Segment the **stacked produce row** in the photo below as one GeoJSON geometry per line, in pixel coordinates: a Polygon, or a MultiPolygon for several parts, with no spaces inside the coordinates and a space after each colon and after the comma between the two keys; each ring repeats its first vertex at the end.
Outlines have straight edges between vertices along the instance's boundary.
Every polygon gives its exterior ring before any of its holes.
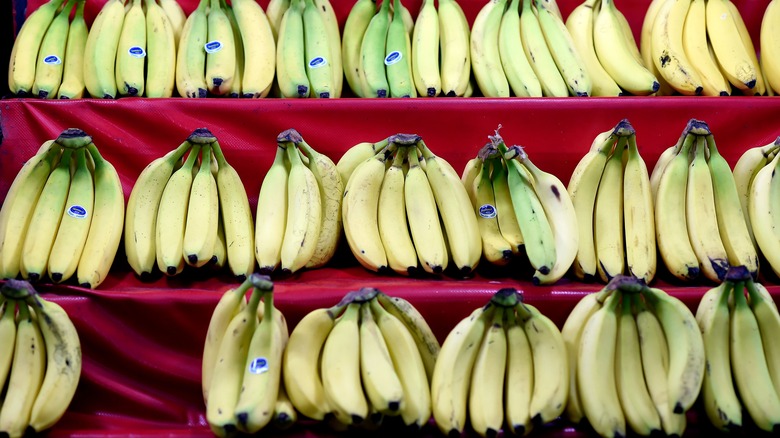
{"type": "Polygon", "coordinates": [[[50,0],[28,15],[16,38],[9,65],[9,91],[18,96],[71,99],[86,96],[111,99],[126,96],[206,98],[224,96],[234,97],[335,98],[347,95],[362,97],[472,96],[503,97],[657,95],[772,95],[780,89],[780,4],[772,0],[764,11],[756,47],[737,7],[729,0],[652,0],[645,11],[638,43],[627,20],[613,0],[585,0],[564,19],[555,0],[487,0],[471,23],[456,0],[423,0],[416,17],[398,0],[356,0],[342,26],[329,0],[271,0],[265,10],[254,0],[200,0],[188,17],[176,0],[118,0],[107,0],[89,28],[84,20],[84,0],[50,0]]]}

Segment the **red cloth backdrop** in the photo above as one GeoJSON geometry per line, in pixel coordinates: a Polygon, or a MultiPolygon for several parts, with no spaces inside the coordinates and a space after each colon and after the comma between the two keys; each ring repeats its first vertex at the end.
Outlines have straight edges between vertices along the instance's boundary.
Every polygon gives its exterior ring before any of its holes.
{"type": "MultiPolygon", "coordinates": [[[[297,128],[311,145],[336,161],[348,147],[362,141],[375,141],[398,132],[420,133],[432,149],[460,170],[499,125],[507,143],[524,145],[533,162],[567,182],[572,170],[595,136],[627,117],[637,130],[640,150],[650,170],[663,149],[673,144],[690,117],[709,122],[722,153],[732,165],[746,148],[766,144],[780,135],[780,100],[773,98],[683,98],[620,98],[517,99],[447,98],[405,100],[345,99],[329,101],[309,100],[200,100],[127,98],[118,100],[44,101],[14,98],[0,102],[0,126],[4,137],[0,147],[0,199],[4,199],[15,173],[43,141],[56,137],[65,128],[78,126],[92,135],[102,154],[118,168],[127,198],[137,175],[152,160],[177,146],[197,127],[208,127],[218,137],[228,159],[242,176],[253,210],[262,179],[273,158],[276,134],[287,128],[297,128]]],[[[128,268],[121,245],[110,276],[98,290],[86,290],[73,285],[38,285],[40,290],[67,309],[80,333],[85,361],[81,383],[68,413],[49,436],[160,435],[211,435],[206,425],[200,390],[201,352],[210,315],[221,293],[237,283],[226,274],[190,273],[171,279],[160,276],[144,284],[128,268]]],[[[534,287],[522,269],[494,269],[483,262],[474,278],[459,280],[448,277],[409,280],[398,276],[377,276],[362,269],[343,244],[332,265],[324,269],[301,273],[276,282],[276,304],[286,316],[290,329],[311,309],[335,304],[346,292],[368,285],[408,299],[422,312],[441,341],[460,319],[501,287],[516,287],[525,293],[527,303],[536,305],[560,326],[578,298],[602,287],[565,279],[550,287],[534,287]]],[[[686,286],[673,282],[660,266],[656,285],[683,299],[692,309],[709,284],[686,286]]],[[[754,37],[757,33],[766,1],[734,1],[743,12],[754,37]]],[[[637,33],[648,1],[624,0],[619,4],[637,33]]],[[[339,436],[320,428],[299,426],[288,432],[272,432],[268,435],[307,437],[339,436]]],[[[559,422],[538,436],[586,436],[588,431],[559,422]]],[[[709,434],[701,409],[689,413],[691,435],[709,434]]],[[[332,0],[342,24],[353,1],[332,0]]],[[[462,0],[465,12],[472,21],[482,2],[462,0]]],[[[87,12],[91,20],[105,1],[89,1],[87,12]]],[[[778,290],[776,276],[762,279],[776,297],[778,290]]],[[[578,2],[560,1],[564,17],[578,2]]],[[[404,3],[416,14],[420,1],[410,0],[404,3]]],[[[187,12],[196,2],[181,0],[187,12]]],[[[423,435],[440,436],[434,427],[423,435]]],[[[30,0],[31,10],[42,0],[30,0]]]]}

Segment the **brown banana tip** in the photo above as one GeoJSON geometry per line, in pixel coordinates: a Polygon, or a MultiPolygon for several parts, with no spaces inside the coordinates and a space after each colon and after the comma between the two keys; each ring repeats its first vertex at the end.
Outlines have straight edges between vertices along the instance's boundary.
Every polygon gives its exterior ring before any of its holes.
{"type": "Polygon", "coordinates": [[[303,139],[301,135],[295,128],[290,128],[285,130],[278,134],[277,139],[277,143],[290,142],[295,144],[300,143],[303,139]]]}
{"type": "Polygon", "coordinates": [[[418,143],[422,138],[416,134],[411,134],[399,133],[394,135],[393,135],[388,138],[388,143],[393,143],[400,146],[412,146],[418,143]]]}
{"type": "Polygon", "coordinates": [[[729,267],[725,275],[725,280],[730,282],[734,282],[747,281],[752,278],[751,274],[746,266],[740,265],[738,266],[733,266],[729,267]]]}

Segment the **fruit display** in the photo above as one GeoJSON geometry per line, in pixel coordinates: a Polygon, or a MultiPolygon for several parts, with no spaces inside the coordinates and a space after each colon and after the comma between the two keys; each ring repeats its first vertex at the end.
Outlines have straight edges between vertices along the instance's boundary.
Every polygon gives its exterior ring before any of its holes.
{"type": "Polygon", "coordinates": [[[578,163],[573,172],[567,188],[576,212],[579,237],[579,245],[573,267],[574,277],[587,282],[599,277],[605,284],[617,275],[628,274],[649,282],[654,278],[656,271],[656,239],[653,203],[649,174],[645,163],[638,150],[635,131],[628,120],[622,120],[613,129],[600,133],[593,141],[590,149],[578,163]]]}
{"type": "Polygon", "coordinates": [[[490,138],[490,143],[481,149],[476,158],[469,160],[461,176],[461,181],[469,194],[482,241],[482,252],[486,260],[494,264],[507,264],[514,254],[524,251],[530,264],[534,268],[533,283],[538,284],[553,284],[566,274],[575,258],[578,246],[577,219],[573,203],[560,178],[535,166],[523,148],[519,146],[508,147],[497,130],[490,138]],[[531,240],[522,236],[535,236],[531,240]]]}
{"type": "Polygon", "coordinates": [[[566,416],[572,422],[579,423],[585,418],[597,433],[604,437],[626,436],[628,428],[636,434],[643,436],[659,433],[682,436],[686,426],[685,414],[697,400],[705,373],[705,346],[693,313],[683,302],[662,290],[646,286],[642,280],[632,277],[617,275],[601,291],[589,294],[581,299],[570,313],[562,329],[562,334],[569,354],[571,377],[566,416]]]}
{"type": "Polygon", "coordinates": [[[4,398],[0,398],[0,433],[11,438],[20,438],[29,432],[40,433],[50,428],[58,422],[68,408],[75,393],[81,376],[82,362],[81,347],[78,333],[68,315],[61,306],[40,296],[28,282],[20,280],[7,280],[0,289],[0,383],[0,387],[5,387],[4,398]]]}
{"type": "Polygon", "coordinates": [[[438,355],[431,380],[431,392],[434,418],[439,429],[446,436],[460,435],[464,431],[467,417],[473,430],[482,437],[495,437],[504,425],[518,436],[528,434],[534,426],[541,426],[555,419],[563,413],[569,394],[569,366],[564,339],[556,325],[535,307],[523,302],[523,297],[516,289],[506,288],[495,293],[487,304],[474,310],[471,314],[457,323],[447,336],[438,355]]]}
{"type": "Polygon", "coordinates": [[[304,316],[291,333],[284,355],[283,372],[285,386],[291,402],[300,413],[308,418],[321,421],[331,414],[338,429],[350,426],[372,427],[380,425],[384,417],[400,417],[404,425],[419,428],[428,423],[432,410],[429,382],[435,371],[440,346],[425,320],[409,302],[401,298],[389,296],[374,288],[363,288],[347,294],[335,307],[314,309],[304,316]]]}
{"type": "Polygon", "coordinates": [[[156,265],[165,275],[173,276],[181,273],[187,265],[197,268],[210,264],[219,268],[227,266],[236,277],[246,277],[254,271],[253,226],[252,216],[245,188],[235,169],[228,163],[217,139],[207,128],[198,128],[177,148],[147,165],[138,177],[128,200],[124,231],[124,247],[128,262],[137,276],[148,277],[153,273],[156,265]]]}
{"type": "Polygon", "coordinates": [[[275,412],[281,381],[283,351],[288,341],[289,334],[285,317],[274,305],[273,284],[267,276],[252,274],[239,286],[224,293],[212,314],[203,351],[202,380],[203,399],[206,405],[206,418],[211,429],[216,435],[222,437],[234,435],[237,431],[254,434],[279,417],[275,412]],[[246,293],[249,288],[253,288],[247,302],[246,293]]]}
{"type": "Polygon", "coordinates": [[[654,198],[656,239],[660,255],[669,272],[675,277],[684,281],[691,281],[701,276],[713,282],[722,282],[730,266],[745,266],[755,277],[758,273],[759,263],[757,252],[750,235],[738,190],[736,174],[718,151],[713,135],[705,122],[691,119],[681,135],[677,144],[666,149],[659,158],[651,174],[651,189],[654,198]]]}
{"type": "Polygon", "coordinates": [[[254,249],[261,273],[270,274],[280,268],[283,273],[292,274],[304,268],[321,268],[334,256],[341,237],[342,221],[341,211],[343,188],[341,177],[333,161],[310,146],[296,129],[288,129],[278,135],[276,154],[272,164],[264,178],[258,195],[254,249]]]}
{"type": "Polygon", "coordinates": [[[708,419],[718,429],[725,432],[735,430],[745,424],[743,413],[747,413],[757,427],[768,432],[775,432],[780,422],[780,385],[774,383],[780,370],[780,355],[771,339],[780,327],[780,315],[772,298],[764,286],[754,281],[749,271],[743,267],[730,267],[724,282],[706,292],[700,302],[696,312],[696,319],[701,330],[705,349],[707,368],[702,385],[701,398],[708,419]]]}
{"type": "Polygon", "coordinates": [[[75,274],[79,285],[94,289],[105,280],[116,254],[121,239],[125,205],[122,186],[117,172],[113,165],[103,158],[89,135],[80,129],[70,128],[62,132],[56,139],[44,142],[36,154],[27,161],[15,177],[0,209],[0,278],[14,279],[20,274],[24,279],[36,282],[47,276],[55,283],[65,282],[75,274]]]}
{"type": "Polygon", "coordinates": [[[391,270],[403,275],[422,273],[441,274],[451,265],[454,275],[469,276],[480,261],[482,246],[477,223],[470,201],[457,173],[449,163],[431,151],[420,136],[412,134],[396,134],[379,143],[361,143],[350,148],[339,161],[336,168],[347,176],[342,204],[342,219],[345,236],[352,252],[360,264],[368,270],[383,273],[391,270]]]}

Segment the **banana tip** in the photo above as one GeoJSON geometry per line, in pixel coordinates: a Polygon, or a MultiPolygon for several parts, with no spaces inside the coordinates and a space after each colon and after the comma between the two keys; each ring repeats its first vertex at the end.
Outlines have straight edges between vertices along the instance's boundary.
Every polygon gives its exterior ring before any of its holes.
{"type": "Polygon", "coordinates": [[[30,283],[34,283],[40,280],[40,274],[36,273],[28,273],[28,279],[30,283]]]}
{"type": "Polygon", "coordinates": [[[62,273],[53,273],[51,274],[51,278],[54,282],[58,283],[62,281],[63,277],[62,273]]]}

